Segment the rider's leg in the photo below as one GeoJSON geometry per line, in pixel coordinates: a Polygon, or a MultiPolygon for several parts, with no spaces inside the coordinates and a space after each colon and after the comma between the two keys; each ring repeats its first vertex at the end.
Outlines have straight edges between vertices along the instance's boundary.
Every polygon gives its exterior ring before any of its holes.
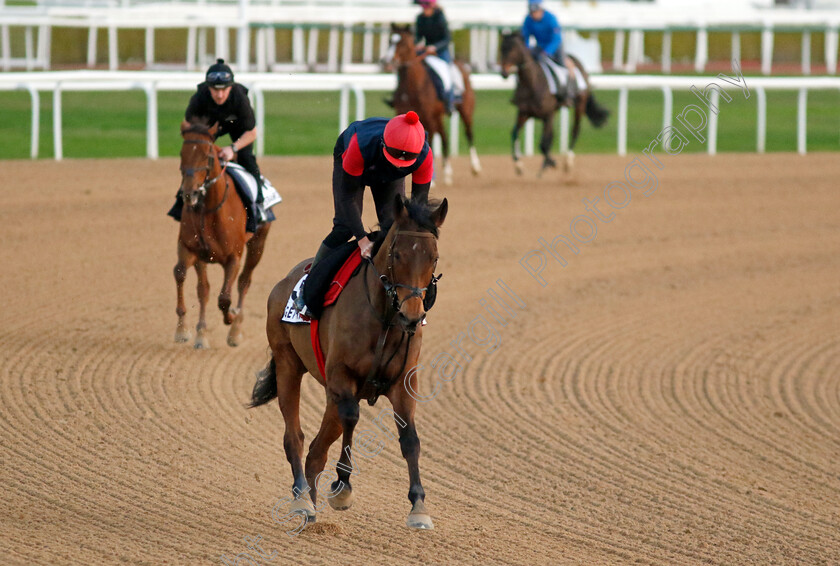
{"type": "Polygon", "coordinates": [[[253,150],[253,143],[237,150],[236,161],[239,165],[243,166],[256,180],[258,189],[257,193],[256,202],[261,204],[263,201],[262,188],[262,177],[253,150]]]}

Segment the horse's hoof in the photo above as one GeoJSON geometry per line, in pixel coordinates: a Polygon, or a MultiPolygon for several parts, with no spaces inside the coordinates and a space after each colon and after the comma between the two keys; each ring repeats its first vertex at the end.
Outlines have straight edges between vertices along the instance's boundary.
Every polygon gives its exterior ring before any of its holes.
{"type": "Polygon", "coordinates": [[[185,343],[191,340],[191,334],[187,331],[176,331],[174,338],[175,343],[185,343]]]}
{"type": "Polygon", "coordinates": [[[516,162],[515,163],[515,170],[517,175],[523,175],[524,171],[523,165],[518,161],[516,162]]]}
{"type": "Polygon", "coordinates": [[[209,349],[209,343],[207,339],[205,338],[199,338],[201,339],[197,339],[194,345],[194,349],[197,350],[209,349]]]}
{"type": "Polygon", "coordinates": [[[407,527],[411,529],[422,530],[433,530],[434,528],[433,522],[430,516],[426,513],[412,513],[407,516],[406,523],[407,527]]]}
{"type": "Polygon", "coordinates": [[[227,338],[227,342],[228,346],[232,347],[236,347],[240,345],[242,341],[242,335],[240,334],[235,335],[237,336],[229,335],[227,338]]]}
{"type": "Polygon", "coordinates": [[[314,523],[316,522],[316,512],[313,504],[311,500],[307,495],[296,499],[290,504],[290,512],[305,515],[306,517],[307,524],[314,523]]]}
{"type": "Polygon", "coordinates": [[[354,496],[352,490],[345,487],[338,493],[331,497],[327,498],[332,509],[340,511],[349,509],[352,505],[354,500],[354,496]]]}

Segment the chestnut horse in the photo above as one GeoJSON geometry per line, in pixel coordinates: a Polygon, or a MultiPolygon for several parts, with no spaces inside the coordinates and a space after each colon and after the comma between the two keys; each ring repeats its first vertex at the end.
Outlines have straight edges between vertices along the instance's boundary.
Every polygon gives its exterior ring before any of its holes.
{"type": "Polygon", "coordinates": [[[182,177],[181,189],[184,202],[177,247],[178,259],[174,272],[177,288],[177,309],[178,321],[175,334],[175,342],[187,342],[191,338],[185,323],[186,312],[183,287],[187,271],[194,264],[198,279],[199,318],[194,348],[199,349],[210,347],[205,333],[206,327],[205,314],[209,291],[206,263],[220,263],[224,270],[224,282],[218,298],[218,305],[222,312],[225,325],[232,325],[226,342],[231,346],[237,346],[242,339],[243,301],[251,282],[252,272],[260,260],[270,226],[268,222],[259,224],[255,234],[246,232],[246,211],[232,179],[225,171],[218,157],[219,149],[214,142],[217,125],[210,127],[201,123],[183,124],[181,132],[183,139],[180,168],[182,177]],[[247,246],[247,257],[238,281],[239,300],[236,308],[230,308],[233,283],[239,271],[242,254],[247,246]]]}
{"type": "MultiPolygon", "coordinates": [[[[430,75],[430,70],[422,63],[426,55],[417,55],[414,37],[408,25],[402,26],[391,24],[392,35],[389,51],[383,61],[386,65],[396,64],[397,72],[397,86],[393,100],[394,109],[398,115],[413,110],[419,115],[420,121],[428,132],[430,141],[435,133],[440,134],[443,153],[443,166],[444,184],[452,185],[452,170],[449,161],[449,141],[444,122],[444,117],[447,112],[446,106],[438,96],[430,75]]],[[[475,95],[469,79],[469,70],[462,62],[455,63],[462,76],[465,89],[461,101],[454,106],[461,117],[470,149],[471,168],[473,175],[477,175],[482,171],[473,139],[473,116],[475,105],[475,95]]]]}
{"type": "MultiPolygon", "coordinates": [[[[557,110],[566,103],[550,92],[548,81],[540,66],[531,54],[520,33],[515,32],[502,35],[501,54],[501,74],[506,79],[515,67],[517,74],[517,84],[512,102],[518,109],[516,122],[512,131],[512,153],[517,173],[522,175],[518,138],[520,129],[529,118],[536,118],[542,120],[543,126],[540,148],[544,158],[540,174],[550,167],[556,167],[556,162],[549,155],[554,136],[554,117],[557,110]]],[[[595,101],[591,88],[588,75],[579,61],[574,57],[566,55],[584,78],[587,88],[577,91],[572,103],[574,114],[572,137],[564,165],[566,172],[571,169],[574,157],[574,149],[579,133],[583,114],[588,117],[593,126],[601,127],[606,121],[610,113],[595,101]]],[[[575,80],[570,72],[570,82],[575,80]]]]}
{"type": "MultiPolygon", "coordinates": [[[[268,301],[267,334],[272,356],[266,368],[260,372],[252,394],[251,407],[260,406],[277,396],[285,423],[284,447],[294,478],[291,511],[306,517],[308,522],[315,522],[318,490],[324,487],[319,480],[326,463],[330,446],[343,434],[341,457],[336,466],[337,479],[326,494],[331,507],[340,511],[349,508],[353,500],[350,472],[358,459],[350,456],[354,429],[359,420],[359,401],[366,398],[372,406],[380,394],[389,398],[398,427],[400,447],[408,467],[412,508],[406,522],[410,528],[431,529],[433,524],[424,504],[425,494],[420,481],[419,464],[420,445],[414,423],[415,399],[409,391],[421,348],[427,288],[438,278],[433,279],[438,257],[437,236],[448,210],[446,198],[439,205],[407,200],[398,194],[394,204],[394,220],[372,259],[364,261],[357,274],[350,280],[334,305],[326,309],[320,319],[319,333],[325,360],[325,376],[320,373],[307,324],[292,324],[281,321],[290,294],[311,259],[300,263],[273,288],[268,301]],[[319,431],[310,445],[304,468],[302,461],[304,437],[299,420],[299,410],[302,375],[307,371],[326,389],[326,405],[319,431]]],[[[361,436],[359,442],[361,454],[371,449],[371,439],[361,436]]]]}

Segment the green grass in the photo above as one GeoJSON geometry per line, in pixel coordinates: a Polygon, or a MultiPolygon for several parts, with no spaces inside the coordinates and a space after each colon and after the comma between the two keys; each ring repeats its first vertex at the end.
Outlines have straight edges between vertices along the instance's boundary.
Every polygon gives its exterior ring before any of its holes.
{"type": "MultiPolygon", "coordinates": [[[[146,137],[145,96],[141,91],[89,93],[66,92],[62,96],[64,157],[145,157],[146,137]]],[[[265,149],[267,155],[328,155],[338,134],[338,93],[266,93],[266,114],[265,149]]],[[[509,152],[509,138],[516,111],[509,101],[511,92],[483,91],[479,92],[475,120],[476,145],[481,154],[504,154],[509,152]]],[[[756,150],[756,95],[747,100],[732,88],[733,102],[720,102],[718,151],[749,152],[756,150]]],[[[0,154],[4,158],[28,158],[30,143],[30,100],[27,92],[0,92],[0,154]]],[[[811,91],[808,100],[808,151],[837,151],[840,146],[840,92],[811,91]]],[[[663,96],[657,91],[631,91],[629,96],[628,151],[633,154],[646,147],[662,128],[663,96]]],[[[767,151],[796,151],[796,92],[768,92],[767,151]]],[[[181,143],[178,129],[189,96],[189,92],[163,92],[158,97],[159,142],[161,156],[177,156],[181,143]]],[[[612,153],[616,152],[618,92],[614,91],[598,92],[598,100],[614,113],[604,129],[596,130],[585,122],[576,149],[578,153],[612,153]]],[[[52,122],[52,96],[41,93],[40,158],[53,157],[52,122]]],[[[366,92],[366,116],[388,116],[392,111],[382,103],[385,92],[366,92]]],[[[697,100],[690,93],[676,92],[674,96],[674,113],[697,100]]],[[[705,151],[706,145],[694,140],[685,151],[705,151]]],[[[461,149],[466,151],[466,139],[461,134],[461,149]]]]}

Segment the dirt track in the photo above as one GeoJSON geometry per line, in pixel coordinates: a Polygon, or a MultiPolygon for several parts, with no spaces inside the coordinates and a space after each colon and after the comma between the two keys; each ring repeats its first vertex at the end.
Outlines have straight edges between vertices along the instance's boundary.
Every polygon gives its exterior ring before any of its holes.
{"type": "MultiPolygon", "coordinates": [[[[262,167],[285,197],[246,306],[246,344],[229,349],[217,309],[209,314],[211,349],[202,353],[172,342],[176,319],[173,277],[177,225],[164,215],[178,183],[177,161],[3,162],[5,185],[0,193],[0,256],[5,299],[0,334],[0,489],[0,562],[7,564],[211,564],[249,550],[243,537],[262,536],[262,549],[277,552],[272,564],[621,564],[836,564],[840,562],[840,232],[837,154],[670,157],[650,197],[634,190],[630,201],[562,266],[548,255],[542,288],[518,263],[539,241],[569,234],[569,222],[587,212],[581,199],[603,199],[603,186],[621,178],[630,158],[582,156],[570,183],[557,171],[540,180],[515,177],[508,158],[484,158],[485,175],[474,181],[457,161],[455,187],[432,190],[450,199],[450,213],[441,236],[441,292],[426,329],[423,361],[447,350],[484,310],[479,302],[500,278],[527,304],[498,331],[498,348],[460,340],[472,360],[418,412],[423,481],[436,530],[410,533],[406,527],[408,477],[396,441],[359,465],[354,509],[321,513],[317,525],[290,539],[269,517],[274,502],[290,493],[291,473],[282,451],[282,420],[276,405],[245,410],[256,371],[267,361],[264,304],[270,288],[297,260],[314,251],[330,225],[329,159],[262,159],[262,167]]],[[[314,435],[323,405],[323,391],[307,377],[302,410],[307,443],[314,435]]],[[[195,275],[189,274],[190,325],[195,325],[195,275]]],[[[367,428],[380,409],[364,406],[360,427],[367,428]]],[[[211,271],[213,306],[222,275],[218,266],[211,271]]],[[[426,369],[421,390],[430,392],[435,376],[426,369]]]]}

